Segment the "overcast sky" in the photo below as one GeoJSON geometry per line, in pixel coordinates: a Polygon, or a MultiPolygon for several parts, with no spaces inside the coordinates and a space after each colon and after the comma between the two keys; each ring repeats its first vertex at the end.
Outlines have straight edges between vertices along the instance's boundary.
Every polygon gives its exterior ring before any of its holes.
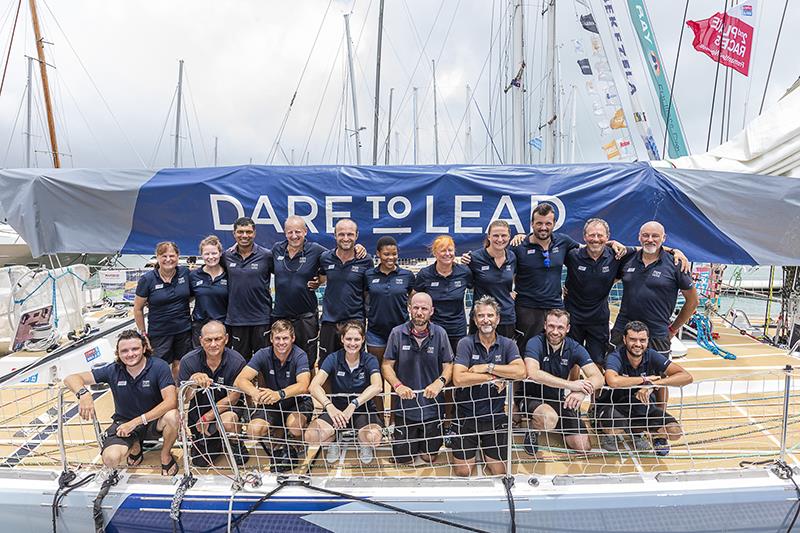
{"type": "MultiPolygon", "coordinates": [[[[181,148],[181,166],[212,166],[214,138],[219,138],[219,165],[303,163],[355,163],[352,110],[345,76],[347,71],[343,15],[350,12],[364,164],[371,163],[378,0],[216,1],[38,0],[46,50],[56,111],[60,150],[66,167],[163,167],[172,165],[178,59],[185,60],[184,115],[181,148]],[[295,90],[294,104],[282,129],[295,90]]],[[[440,163],[497,163],[496,149],[504,157],[502,120],[510,124],[510,99],[498,96],[513,76],[508,39],[508,2],[486,0],[386,0],[381,95],[381,148],[386,137],[389,89],[394,87],[393,126],[400,143],[392,134],[391,164],[412,164],[412,87],[418,87],[420,145],[418,161],[422,164],[434,163],[434,131],[431,59],[436,60],[440,163]],[[466,84],[471,85],[476,100],[466,118],[466,84]],[[472,139],[468,148],[465,134],[467,120],[471,123],[472,139]]],[[[23,2],[0,104],[0,167],[24,167],[26,55],[36,55],[27,2],[23,2]]],[[[673,95],[693,154],[705,151],[716,64],[691,47],[692,32],[685,29],[673,95]]],[[[577,86],[577,152],[579,161],[605,160],[573,41],[581,38],[589,51],[589,35],[576,23],[576,4],[571,0],[558,0],[558,33],[563,91],[577,86]]],[[[735,135],[758,111],[784,1],[762,0],[757,9],[758,25],[749,78],[734,74],[730,135],[735,135]]],[[[544,33],[540,1],[525,4],[528,48],[528,115],[534,127],[540,119],[544,33]]],[[[768,107],[800,76],[796,54],[800,38],[791,21],[800,20],[800,2],[790,2],[766,100],[768,107]]],[[[673,76],[684,3],[677,0],[646,1],[667,72],[673,76]]],[[[613,0],[623,17],[627,51],[633,57],[641,98],[660,148],[663,130],[623,0],[613,0]]],[[[33,124],[36,166],[50,167],[42,99],[37,79],[33,124]]],[[[0,44],[5,55],[18,0],[0,0],[0,44]]],[[[690,21],[707,18],[727,4],[721,0],[693,0],[687,13],[690,21]]],[[[711,146],[718,144],[725,68],[720,69],[711,146]]],[[[603,36],[608,28],[598,0],[591,0],[603,36]]],[[[612,66],[616,70],[616,58],[606,40],[612,66]]]]}

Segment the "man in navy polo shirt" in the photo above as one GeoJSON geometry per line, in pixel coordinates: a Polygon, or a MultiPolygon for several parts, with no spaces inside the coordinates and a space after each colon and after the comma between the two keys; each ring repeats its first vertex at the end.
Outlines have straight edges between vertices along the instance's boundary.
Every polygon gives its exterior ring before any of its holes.
{"type": "Polygon", "coordinates": [[[275,278],[275,300],[272,315],[273,321],[283,319],[291,321],[294,330],[297,346],[307,354],[309,368],[313,369],[317,356],[317,348],[319,332],[318,303],[315,290],[319,285],[320,257],[327,251],[322,245],[306,240],[307,230],[305,221],[300,216],[289,216],[284,223],[284,233],[287,239],[275,244],[272,249],[275,278]]]}
{"type": "MultiPolygon", "coordinates": [[[[583,346],[566,335],[570,329],[570,314],[562,308],[548,311],[545,322],[545,332],[530,339],[526,345],[525,358],[528,379],[535,381],[524,383],[524,404],[526,411],[532,418],[532,426],[539,431],[557,431],[563,433],[566,446],[578,451],[587,451],[591,449],[588,433],[580,419],[580,408],[583,401],[592,398],[594,391],[601,389],[604,383],[603,376],[583,346]],[[586,378],[570,380],[570,372],[575,365],[579,365],[586,378]]],[[[524,442],[525,452],[534,456],[538,440],[537,433],[528,430],[524,442]]]]}
{"type": "Polygon", "coordinates": [[[295,343],[294,328],[289,320],[279,319],[271,327],[272,346],[263,348],[257,352],[236,379],[235,384],[257,405],[263,406],[252,415],[247,430],[249,435],[258,439],[271,458],[273,470],[281,471],[291,469],[293,462],[301,455],[303,430],[307,425],[313,410],[313,403],[307,394],[311,376],[307,356],[295,343]],[[271,430],[285,438],[286,446],[267,446],[261,439],[271,430]],[[260,377],[265,387],[256,386],[253,381],[260,377]]]}
{"type": "Polygon", "coordinates": [[[610,401],[599,402],[597,407],[598,419],[606,434],[601,437],[601,446],[615,452],[618,448],[622,434],[627,431],[632,432],[634,449],[641,451],[650,451],[650,444],[644,439],[643,433],[650,432],[653,448],[658,455],[667,455],[670,449],[669,440],[679,440],[683,432],[676,419],[656,403],[656,395],[653,387],[682,386],[690,384],[693,380],[691,374],[656,350],[648,347],[648,327],[640,321],[628,322],[623,331],[623,345],[609,355],[604,379],[611,389],[610,401]]]}
{"type": "Polygon", "coordinates": [[[127,459],[127,466],[138,466],[143,460],[142,441],[163,438],[163,446],[161,452],[162,475],[174,476],[178,471],[178,466],[170,451],[177,438],[180,419],[177,407],[177,393],[169,363],[153,356],[145,337],[136,330],[125,330],[118,337],[116,347],[116,362],[65,377],[64,384],[79,398],[79,415],[87,421],[95,417],[94,399],[87,386],[97,383],[107,383],[111,388],[115,409],[110,427],[106,429],[101,456],[106,467],[116,468],[127,459]]]}
{"type": "Polygon", "coordinates": [[[511,339],[496,335],[496,328],[499,322],[499,306],[491,296],[485,296],[474,303],[473,310],[478,333],[464,337],[458,344],[453,367],[453,382],[457,389],[455,395],[456,413],[460,428],[460,435],[453,449],[455,475],[471,476],[476,460],[476,452],[480,449],[490,475],[500,475],[505,473],[504,461],[507,457],[507,435],[504,426],[509,419],[504,412],[505,381],[491,382],[502,378],[516,380],[525,378],[525,367],[517,346],[511,339]]]}
{"type": "Polygon", "coordinates": [[[424,462],[434,462],[443,442],[441,424],[444,396],[442,390],[450,380],[452,373],[452,353],[447,334],[443,328],[430,322],[433,311],[433,304],[430,295],[423,293],[415,293],[407,305],[411,320],[392,329],[387,342],[382,369],[384,379],[390,383],[398,396],[393,396],[392,408],[395,414],[395,431],[392,448],[396,463],[410,463],[418,454],[424,462]]]}
{"type": "Polygon", "coordinates": [[[255,243],[256,232],[254,221],[248,217],[241,217],[235,221],[233,233],[237,244],[225,251],[223,258],[228,273],[229,295],[226,323],[230,328],[231,347],[248,360],[254,352],[268,344],[268,336],[271,314],[272,300],[270,290],[270,279],[273,268],[273,258],[271,252],[255,243]]]}
{"type": "Polygon", "coordinates": [[[673,258],[663,247],[666,237],[664,227],[658,222],[650,221],[640,227],[639,238],[642,249],[620,264],[618,274],[623,284],[623,293],[620,311],[616,319],[611,335],[611,344],[617,347],[622,346],[624,326],[630,321],[637,320],[646,324],[649,330],[649,347],[669,357],[671,350],[671,339],[691,317],[697,307],[699,299],[691,276],[681,271],[680,267],[676,265],[673,258]],[[678,291],[684,296],[685,302],[676,318],[672,321],[672,314],[676,306],[678,291]]]}
{"type": "Polygon", "coordinates": [[[365,321],[366,271],[373,267],[373,258],[368,254],[361,258],[357,258],[355,249],[358,232],[357,224],[351,219],[340,219],[335,226],[336,248],[322,254],[320,258],[320,274],[326,277],[323,304],[322,323],[320,331],[319,364],[329,355],[342,347],[337,329],[339,325],[351,320],[365,321]]]}
{"type": "MultiPolygon", "coordinates": [[[[212,394],[225,431],[229,434],[238,432],[239,415],[242,414],[241,394],[232,388],[236,379],[246,362],[239,353],[227,347],[228,337],[224,324],[214,319],[203,325],[200,334],[200,347],[188,353],[181,361],[179,375],[179,383],[191,381],[203,389],[217,385],[227,388],[212,388],[212,394]]],[[[222,439],[219,435],[214,413],[206,390],[194,390],[192,394],[188,415],[188,424],[192,434],[191,460],[194,465],[206,467],[212,465],[215,458],[224,452],[224,445],[222,439]]],[[[249,457],[242,452],[241,442],[231,437],[230,441],[235,459],[242,466],[249,457]]]]}

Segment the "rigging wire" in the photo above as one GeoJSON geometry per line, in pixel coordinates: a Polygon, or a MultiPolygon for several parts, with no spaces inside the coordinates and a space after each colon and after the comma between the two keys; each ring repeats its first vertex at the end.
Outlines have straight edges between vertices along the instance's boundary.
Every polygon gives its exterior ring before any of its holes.
{"type": "Polygon", "coordinates": [[[672,110],[674,90],[677,76],[677,70],[680,58],[681,50],[681,46],[685,30],[689,4],[689,0],[686,0],[684,10],[680,33],[673,72],[670,88],[670,93],[667,110],[667,121],[663,141],[662,154],[666,154],[670,118],[672,114],[672,110]]]}
{"type": "MultiPolygon", "coordinates": [[[[210,161],[209,151],[206,144],[199,119],[199,115],[197,111],[193,90],[191,86],[188,74],[188,70],[184,64],[184,76],[188,91],[188,98],[191,104],[192,110],[194,114],[194,118],[200,140],[202,152],[203,157],[210,161]]],[[[188,119],[187,120],[187,128],[188,126],[188,119]]],[[[186,116],[188,117],[188,111],[186,116]]]]}
{"type": "Polygon", "coordinates": [[[331,6],[334,0],[329,0],[327,5],[310,50],[293,93],[288,107],[285,113],[269,153],[264,164],[271,164],[277,152],[278,147],[300,88],[322,30],[331,6]]]}
{"type": "MultiPolygon", "coordinates": [[[[708,151],[710,146],[710,141],[713,123],[714,110],[715,108],[716,92],[718,81],[718,75],[721,64],[722,44],[720,44],[716,60],[715,76],[712,97],[710,113],[708,130],[707,134],[706,151],[708,151]]],[[[728,0],[724,0],[723,19],[720,36],[721,39],[725,34],[726,27],[728,16],[727,12],[728,10],[728,0]]]]}
{"type": "Polygon", "coordinates": [[[25,100],[24,94],[20,101],[20,102],[14,122],[12,127],[3,161],[2,167],[7,167],[7,161],[10,150],[14,137],[14,133],[16,130],[19,119],[21,112],[22,106],[25,100]]]}
{"type": "Polygon", "coordinates": [[[194,167],[197,168],[197,160],[192,136],[188,110],[186,104],[185,99],[182,103],[184,111],[184,118],[186,126],[187,134],[188,139],[194,167]]]}
{"type": "Polygon", "coordinates": [[[22,0],[19,0],[17,7],[11,34],[9,41],[8,48],[6,56],[2,74],[2,78],[0,78],[0,95],[2,95],[2,89],[3,89],[11,52],[12,50],[15,33],[20,11],[22,0]]]}
{"type": "Polygon", "coordinates": [[[156,164],[156,161],[161,144],[165,134],[171,113],[177,94],[177,85],[176,85],[165,119],[160,135],[154,148],[153,154],[151,158],[149,168],[154,168],[156,164]]]}
{"type": "Polygon", "coordinates": [[[784,6],[773,50],[763,92],[761,102],[759,109],[759,115],[763,110],[766,96],[770,80],[775,58],[783,26],[788,5],[788,0],[785,0],[784,6]]]}
{"type": "Polygon", "coordinates": [[[315,114],[303,149],[303,153],[307,153],[309,145],[322,109],[328,89],[340,55],[341,53],[344,42],[344,36],[340,40],[338,48],[331,65],[331,68],[320,96],[320,100],[315,114]]]}

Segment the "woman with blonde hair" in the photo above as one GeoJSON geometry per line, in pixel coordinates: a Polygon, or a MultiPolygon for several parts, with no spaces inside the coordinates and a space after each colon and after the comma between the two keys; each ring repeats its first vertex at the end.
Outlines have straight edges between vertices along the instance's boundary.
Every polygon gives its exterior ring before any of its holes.
{"type": "Polygon", "coordinates": [[[199,347],[200,330],[207,322],[214,320],[225,323],[228,300],[228,285],[227,273],[221,261],[223,250],[219,237],[211,235],[202,240],[199,245],[199,252],[203,260],[203,266],[194,270],[190,274],[191,293],[194,298],[194,308],[192,314],[192,343],[195,348],[199,347]]]}

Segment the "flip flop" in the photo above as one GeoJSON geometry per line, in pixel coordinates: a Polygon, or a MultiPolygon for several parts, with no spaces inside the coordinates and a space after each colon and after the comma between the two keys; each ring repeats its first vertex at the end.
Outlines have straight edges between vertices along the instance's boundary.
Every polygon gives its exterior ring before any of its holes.
{"type": "Polygon", "coordinates": [[[170,460],[167,464],[162,463],[161,465],[162,473],[161,471],[162,476],[173,476],[177,474],[179,470],[175,457],[171,455],[170,460]],[[172,470],[174,466],[174,471],[172,470]]]}
{"type": "Polygon", "coordinates": [[[127,467],[133,467],[137,466],[141,464],[143,460],[144,451],[140,443],[140,448],[137,453],[129,452],[127,459],[127,467]]]}

